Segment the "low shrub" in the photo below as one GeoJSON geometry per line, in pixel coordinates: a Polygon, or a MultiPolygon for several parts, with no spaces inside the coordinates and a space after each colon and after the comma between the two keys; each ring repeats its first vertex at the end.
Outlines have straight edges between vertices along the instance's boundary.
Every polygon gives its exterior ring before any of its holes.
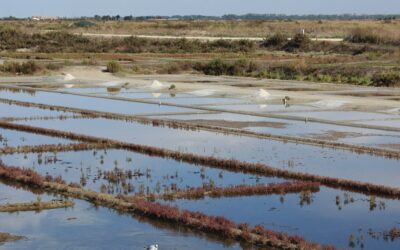
{"type": "Polygon", "coordinates": [[[178,74],[184,71],[187,71],[192,70],[193,65],[189,62],[174,62],[176,63],[171,63],[167,65],[161,67],[161,68],[157,70],[157,73],[162,74],[178,74]]]}
{"type": "Polygon", "coordinates": [[[276,33],[270,36],[269,36],[263,41],[262,46],[267,47],[281,47],[288,42],[288,37],[282,33],[276,33]]]}
{"type": "Polygon", "coordinates": [[[370,29],[364,28],[357,28],[353,30],[346,36],[345,40],[349,42],[356,43],[365,43],[379,45],[383,44],[390,45],[400,45],[400,40],[396,39],[392,34],[377,33],[376,31],[370,29]]]}
{"type": "Polygon", "coordinates": [[[121,71],[122,70],[122,66],[117,62],[115,61],[111,61],[107,63],[107,66],[106,71],[110,73],[117,73],[121,71]]]}
{"type": "Polygon", "coordinates": [[[60,64],[54,63],[50,63],[45,66],[47,68],[45,69],[52,70],[58,70],[62,68],[62,65],[60,64]]]}
{"type": "Polygon", "coordinates": [[[297,34],[283,46],[284,50],[292,52],[294,51],[305,50],[309,50],[312,43],[310,39],[307,35],[299,34],[297,34]]]}
{"type": "Polygon", "coordinates": [[[206,63],[198,63],[193,66],[194,70],[200,71],[207,75],[213,75],[217,76],[221,75],[242,76],[249,76],[253,73],[259,69],[258,65],[254,62],[243,59],[238,60],[233,63],[226,62],[220,59],[215,59],[210,62],[206,63]]]}
{"type": "Polygon", "coordinates": [[[16,62],[4,62],[3,65],[0,65],[0,72],[10,73],[15,74],[23,74],[27,75],[36,73],[41,70],[42,70],[42,67],[33,61],[29,61],[20,63],[16,62]]]}
{"type": "Polygon", "coordinates": [[[351,31],[351,33],[344,39],[347,41],[355,43],[366,43],[377,44],[381,43],[381,39],[375,34],[371,32],[371,31],[367,29],[358,28],[351,31]]]}
{"type": "Polygon", "coordinates": [[[225,197],[247,196],[256,195],[265,195],[278,194],[297,193],[303,191],[310,191],[315,192],[319,191],[320,184],[316,182],[304,182],[299,181],[295,182],[274,183],[265,185],[256,185],[252,186],[248,185],[241,185],[228,187],[224,188],[220,187],[207,186],[196,188],[190,188],[186,190],[178,190],[173,193],[167,193],[163,194],[163,198],[167,200],[172,199],[179,199],[183,198],[188,199],[203,199],[206,195],[214,198],[225,197]]]}
{"type": "Polygon", "coordinates": [[[400,74],[399,72],[391,71],[390,72],[386,72],[375,74],[372,78],[372,83],[376,86],[392,87],[396,87],[400,86],[400,74]]]}
{"type": "Polygon", "coordinates": [[[229,64],[220,59],[216,59],[206,64],[197,63],[194,68],[199,71],[202,71],[204,74],[209,75],[217,75],[215,76],[223,75],[227,73],[230,66],[229,64]]]}

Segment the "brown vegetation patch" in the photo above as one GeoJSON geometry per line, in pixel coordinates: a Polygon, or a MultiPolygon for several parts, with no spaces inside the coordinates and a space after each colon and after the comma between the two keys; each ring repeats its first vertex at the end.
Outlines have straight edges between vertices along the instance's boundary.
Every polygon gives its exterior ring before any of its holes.
{"type": "Polygon", "coordinates": [[[30,211],[37,211],[53,209],[72,207],[75,205],[74,202],[65,200],[53,200],[48,202],[38,201],[26,203],[17,203],[0,205],[0,212],[6,212],[13,213],[11,212],[30,211]]]}
{"type": "MultiPolygon", "coordinates": [[[[91,136],[36,127],[25,125],[6,123],[0,121],[0,127],[33,133],[48,135],[56,137],[67,138],[73,140],[78,140],[90,143],[98,143],[103,144],[105,143],[114,148],[129,150],[148,155],[170,158],[177,160],[200,165],[204,165],[227,170],[263,175],[303,181],[317,182],[330,187],[368,194],[369,195],[373,194],[383,196],[395,198],[400,198],[400,188],[397,188],[369,183],[337,178],[329,177],[306,173],[294,172],[287,170],[276,168],[260,163],[252,163],[231,159],[224,159],[211,156],[203,156],[190,153],[186,153],[132,143],[127,143],[109,139],[91,136]]],[[[0,178],[2,175],[0,168],[0,178]]],[[[30,170],[25,170],[29,172],[30,170]]]]}
{"type": "MultiPolygon", "coordinates": [[[[0,103],[15,104],[15,105],[60,111],[79,113],[84,116],[95,118],[100,117],[108,119],[112,119],[126,121],[132,121],[155,126],[167,126],[176,129],[184,129],[191,130],[202,129],[217,132],[248,136],[260,138],[277,140],[287,142],[301,143],[306,144],[343,149],[358,153],[365,153],[392,158],[400,158],[400,152],[364,146],[341,143],[310,138],[306,138],[255,132],[251,131],[232,129],[225,127],[226,128],[204,124],[198,124],[189,121],[175,120],[167,120],[148,118],[140,116],[125,115],[98,111],[48,105],[5,99],[0,98],[0,103]]],[[[279,115],[270,114],[268,117],[275,118],[280,118],[287,119],[287,117],[283,117],[279,115]]],[[[242,112],[238,111],[233,113],[248,115],[251,114],[248,112],[242,112]]],[[[171,105],[179,107],[192,108],[184,105],[171,105]]],[[[370,128],[369,126],[360,125],[364,128],[370,128]]],[[[298,120],[303,118],[289,117],[298,120]]],[[[215,112],[216,110],[201,109],[215,112]]],[[[332,122],[331,124],[337,125],[337,122],[332,122]]],[[[313,118],[309,118],[309,121],[312,122],[313,118]]]]}
{"type": "Polygon", "coordinates": [[[46,53],[63,52],[68,53],[73,52],[90,53],[97,52],[102,53],[106,52],[123,53],[192,53],[229,52],[250,52],[255,50],[256,43],[251,41],[246,40],[230,41],[226,40],[206,41],[182,39],[157,39],[141,38],[132,36],[123,38],[117,37],[110,39],[93,38],[61,31],[33,34],[9,28],[0,27],[0,49],[15,51],[22,48],[31,49],[35,52],[46,53]]]}
{"type": "Polygon", "coordinates": [[[109,146],[105,143],[97,143],[93,144],[85,143],[73,143],[71,144],[49,144],[33,146],[6,147],[0,148],[0,153],[3,154],[26,153],[32,153],[55,152],[61,152],[76,151],[80,151],[94,149],[105,149],[109,146]]]}
{"type": "Polygon", "coordinates": [[[226,127],[240,129],[250,127],[262,127],[281,128],[285,128],[287,124],[278,122],[257,121],[238,121],[218,120],[212,120],[194,119],[196,120],[191,120],[189,121],[197,124],[222,127],[226,127]]]}
{"type": "Polygon", "coordinates": [[[14,242],[22,239],[25,237],[19,236],[12,235],[8,233],[4,233],[0,232],[0,245],[1,245],[7,242],[14,242]]]}
{"type": "Polygon", "coordinates": [[[246,185],[241,185],[223,188],[224,187],[213,187],[209,186],[196,188],[190,188],[186,190],[178,190],[172,193],[166,193],[161,195],[161,198],[168,200],[177,199],[201,199],[207,196],[214,198],[227,197],[247,196],[256,195],[267,195],[276,194],[283,195],[289,193],[296,193],[304,191],[318,192],[320,187],[320,183],[306,182],[289,182],[268,184],[256,185],[252,186],[246,185]]]}
{"type": "Polygon", "coordinates": [[[379,146],[386,148],[394,149],[396,150],[400,150],[400,144],[393,143],[391,144],[379,144],[379,146]]]}
{"type": "Polygon", "coordinates": [[[89,118],[92,116],[78,115],[61,115],[59,116],[40,116],[22,117],[0,117],[0,120],[6,121],[8,122],[19,121],[23,121],[42,120],[57,120],[76,119],[89,118]]]}
{"type": "Polygon", "coordinates": [[[386,98],[389,100],[400,101],[400,97],[395,97],[393,98],[386,98]]]}
{"type": "Polygon", "coordinates": [[[322,246],[318,244],[308,242],[303,238],[299,236],[290,236],[285,233],[280,233],[265,229],[261,225],[251,228],[245,224],[238,225],[232,221],[220,216],[211,216],[198,212],[194,212],[187,210],[182,210],[176,207],[148,201],[144,199],[135,197],[130,198],[122,196],[114,197],[114,196],[83,189],[76,185],[67,185],[60,179],[55,181],[47,177],[44,177],[29,169],[24,169],[16,167],[11,167],[0,164],[0,177],[30,185],[35,185],[40,188],[67,196],[87,200],[98,205],[106,206],[126,213],[131,213],[158,220],[164,221],[203,232],[216,234],[222,237],[241,241],[263,247],[269,247],[275,249],[334,249],[334,246],[322,246]]]}

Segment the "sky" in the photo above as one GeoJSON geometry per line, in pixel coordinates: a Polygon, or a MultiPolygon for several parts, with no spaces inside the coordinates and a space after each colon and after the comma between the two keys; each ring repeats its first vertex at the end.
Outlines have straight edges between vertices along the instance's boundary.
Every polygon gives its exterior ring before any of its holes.
{"type": "Polygon", "coordinates": [[[188,15],[192,14],[209,15],[237,14],[256,13],[263,14],[267,13],[282,14],[370,14],[400,14],[400,0],[0,0],[0,17],[14,16],[19,17],[29,17],[35,15],[42,15],[68,17],[91,16],[96,14],[103,15],[119,15],[123,16],[128,15],[138,16],[151,15],[188,15]]]}

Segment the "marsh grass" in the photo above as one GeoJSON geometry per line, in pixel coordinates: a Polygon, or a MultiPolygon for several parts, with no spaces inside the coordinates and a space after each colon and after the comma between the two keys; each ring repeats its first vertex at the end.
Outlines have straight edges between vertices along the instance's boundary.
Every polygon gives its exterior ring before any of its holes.
{"type": "Polygon", "coordinates": [[[73,184],[68,185],[60,178],[53,179],[48,176],[44,177],[33,171],[33,170],[7,166],[0,164],[0,178],[4,178],[13,181],[43,189],[71,197],[75,197],[89,201],[95,204],[110,207],[124,213],[132,213],[149,218],[163,221],[199,231],[209,233],[263,247],[269,247],[285,249],[291,249],[295,248],[302,249],[334,249],[334,246],[322,246],[318,244],[310,242],[299,236],[291,236],[285,233],[281,233],[265,229],[261,225],[251,228],[245,224],[238,225],[232,221],[220,216],[212,216],[199,212],[194,212],[187,210],[182,210],[176,207],[148,201],[144,199],[135,197],[126,197],[120,195],[116,197],[83,189],[73,184]]]}
{"type": "Polygon", "coordinates": [[[4,243],[8,242],[12,242],[24,239],[24,237],[20,236],[16,236],[8,233],[4,233],[0,232],[0,246],[4,243]]]}
{"type": "MultiPolygon", "coordinates": [[[[130,143],[126,143],[114,140],[85,135],[42,128],[26,125],[6,123],[0,121],[0,127],[33,133],[42,134],[74,140],[83,141],[89,143],[106,143],[114,148],[129,150],[149,155],[170,158],[189,163],[208,166],[225,170],[248,173],[259,175],[277,177],[302,181],[317,182],[329,187],[336,188],[372,195],[379,195],[385,197],[400,198],[400,188],[397,188],[369,183],[312,174],[306,173],[294,172],[269,166],[261,163],[252,163],[231,159],[223,159],[212,156],[203,156],[190,153],[186,153],[148,146],[130,143]]],[[[16,169],[15,175],[11,175],[12,179],[19,174],[25,175],[19,172],[20,170],[16,169]]],[[[9,172],[6,170],[3,177],[7,178],[9,172]]],[[[35,176],[33,170],[23,170],[27,171],[35,176]]],[[[4,174],[0,172],[0,177],[4,174]]],[[[20,181],[24,183],[24,178],[20,181]]],[[[58,180],[58,176],[54,179],[58,180]]]]}
{"type": "Polygon", "coordinates": [[[40,201],[42,200],[37,200],[37,201],[25,203],[17,203],[0,205],[0,212],[5,212],[9,213],[27,211],[39,211],[53,209],[72,207],[74,206],[74,202],[66,200],[53,200],[48,202],[40,201]]]}
{"type": "Polygon", "coordinates": [[[43,68],[34,61],[29,61],[20,63],[18,62],[11,62],[7,61],[0,65],[0,72],[13,74],[17,74],[28,75],[36,73],[42,70],[43,68]]]}
{"type": "Polygon", "coordinates": [[[252,186],[246,185],[242,185],[227,187],[214,187],[210,185],[198,188],[190,188],[186,190],[177,190],[174,192],[169,193],[165,193],[161,195],[162,198],[167,200],[180,199],[202,199],[206,197],[206,196],[214,198],[227,197],[248,196],[259,195],[265,195],[278,194],[283,195],[289,193],[294,193],[307,191],[314,192],[319,192],[320,183],[306,182],[285,182],[283,183],[277,183],[262,185],[261,184],[252,186]]]}
{"type": "MultiPolygon", "coordinates": [[[[101,112],[97,111],[63,107],[61,106],[56,106],[17,101],[0,98],[0,103],[6,103],[11,105],[13,104],[28,107],[35,107],[43,109],[78,113],[82,115],[94,118],[102,117],[102,118],[118,120],[129,122],[137,122],[154,126],[166,126],[170,128],[177,129],[194,130],[203,129],[235,135],[239,135],[254,136],[258,138],[266,138],[288,142],[300,143],[336,148],[345,149],[359,154],[364,153],[376,155],[391,158],[400,158],[400,152],[388,150],[383,149],[356,145],[351,145],[343,143],[332,142],[324,140],[320,140],[309,138],[303,138],[280,135],[264,134],[260,134],[256,132],[246,131],[240,131],[240,133],[235,129],[228,129],[228,128],[180,121],[176,120],[170,120],[153,119],[142,117],[138,117],[126,115],[111,114],[106,112],[101,112]]],[[[9,127],[14,125],[8,123],[0,120],[0,126],[9,127]]]]}

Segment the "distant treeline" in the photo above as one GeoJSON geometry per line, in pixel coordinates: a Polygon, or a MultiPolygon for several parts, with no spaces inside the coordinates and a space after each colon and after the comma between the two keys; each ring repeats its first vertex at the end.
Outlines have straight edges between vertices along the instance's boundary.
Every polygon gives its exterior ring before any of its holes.
{"type": "MultiPolygon", "coordinates": [[[[349,14],[327,15],[318,14],[318,15],[313,14],[307,15],[296,15],[274,14],[250,14],[241,15],[229,14],[221,16],[190,15],[184,15],[162,16],[157,15],[147,16],[136,16],[130,15],[126,16],[116,15],[102,15],[104,16],[97,15],[90,17],[69,18],[65,17],[59,19],[69,20],[88,19],[92,19],[106,21],[116,20],[123,21],[133,21],[162,19],[167,20],[272,20],[278,20],[282,21],[293,20],[390,20],[400,18],[400,14],[376,14],[372,15],[364,14],[349,14]]],[[[12,16],[8,17],[0,18],[3,20],[25,20],[30,18],[18,18],[12,16]]]]}

